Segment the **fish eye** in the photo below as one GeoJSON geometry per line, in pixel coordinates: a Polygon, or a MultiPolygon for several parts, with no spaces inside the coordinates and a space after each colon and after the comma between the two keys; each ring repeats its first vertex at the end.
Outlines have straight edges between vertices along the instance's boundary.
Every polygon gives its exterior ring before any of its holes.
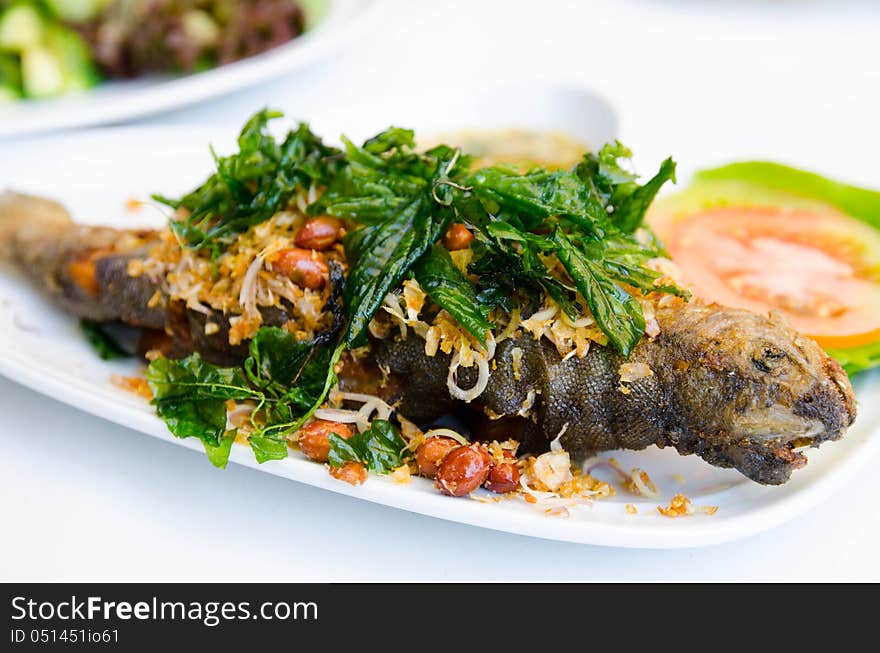
{"type": "Polygon", "coordinates": [[[777,347],[772,345],[765,345],[756,351],[752,358],[752,362],[755,369],[766,374],[770,372],[786,359],[787,355],[784,351],[777,347]]]}

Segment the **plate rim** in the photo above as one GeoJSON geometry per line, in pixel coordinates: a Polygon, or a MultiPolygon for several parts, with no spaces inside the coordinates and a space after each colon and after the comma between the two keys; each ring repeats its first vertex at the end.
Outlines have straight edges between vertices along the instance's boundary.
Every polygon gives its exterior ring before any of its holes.
{"type": "MultiPolygon", "coordinates": [[[[437,493],[409,492],[384,478],[372,477],[367,485],[353,488],[330,477],[324,468],[295,454],[284,461],[273,461],[259,465],[245,447],[235,447],[230,458],[233,462],[292,480],[386,506],[460,523],[544,539],[626,548],[671,549],[712,545],[743,538],[767,530],[802,514],[838,490],[851,477],[872,461],[880,449],[880,432],[876,424],[869,424],[863,440],[853,444],[854,450],[810,482],[801,486],[785,486],[789,491],[740,514],[653,523],[611,523],[601,520],[578,520],[578,526],[565,526],[573,521],[547,518],[539,514],[501,510],[473,501],[450,499],[437,493]]],[[[123,391],[101,392],[79,387],[68,377],[58,378],[28,364],[27,357],[15,350],[13,339],[0,338],[0,374],[43,395],[127,428],[200,452],[201,443],[175,438],[145,403],[144,410],[132,410],[132,401],[119,401],[123,391]]],[[[232,125],[194,126],[176,125],[113,126],[56,135],[60,139],[88,139],[97,133],[107,137],[125,134],[140,137],[189,133],[224,133],[232,125]]],[[[20,143],[22,148],[39,148],[41,139],[20,143]]],[[[602,96],[588,87],[576,86],[601,100],[602,96]]],[[[39,292],[31,287],[26,292],[40,297],[39,292]]]]}
{"type": "MultiPolygon", "coordinates": [[[[848,479],[870,463],[880,449],[879,433],[873,429],[859,448],[858,455],[850,454],[814,481],[769,502],[732,517],[698,516],[694,519],[665,521],[660,523],[610,523],[602,521],[581,521],[577,527],[563,526],[574,522],[533,513],[493,510],[494,505],[446,497],[438,493],[410,492],[387,478],[371,476],[368,483],[354,488],[332,478],[322,466],[292,451],[286,460],[258,463],[246,446],[234,445],[229,461],[286,479],[386,506],[458,523],[542,539],[573,543],[634,549],[681,549],[715,545],[749,537],[798,517],[838,490],[848,479]]],[[[192,438],[180,439],[172,435],[161,420],[144,404],[145,410],[137,410],[132,402],[119,402],[121,393],[98,393],[78,387],[62,374],[47,373],[43,366],[28,364],[27,358],[0,338],[0,375],[51,399],[109,422],[203,454],[202,444],[192,438]]]]}

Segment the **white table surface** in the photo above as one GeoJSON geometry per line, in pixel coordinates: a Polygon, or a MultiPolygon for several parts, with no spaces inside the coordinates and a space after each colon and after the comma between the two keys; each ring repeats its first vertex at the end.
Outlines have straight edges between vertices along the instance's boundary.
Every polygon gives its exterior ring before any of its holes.
{"type": "MultiPolygon", "coordinates": [[[[626,550],[556,543],[458,525],[354,500],[236,466],[214,471],[203,456],[104,422],[0,379],[0,580],[134,580],[423,581],[880,580],[880,512],[873,473],[867,473],[804,516],[765,534],[717,547],[672,551],[626,550]]],[[[442,90],[444,78],[559,81],[587,85],[606,95],[620,114],[622,138],[649,161],[674,153],[686,170],[689,156],[721,162],[740,156],[765,156],[801,164],[877,186],[880,169],[871,153],[880,151],[880,69],[880,2],[600,0],[589,2],[411,2],[387,0],[370,34],[340,55],[295,78],[279,80],[209,104],[151,118],[147,123],[241,122],[251,111],[267,104],[296,115],[297,106],[343,95],[356,112],[359,93],[430,83],[442,90]]]]}

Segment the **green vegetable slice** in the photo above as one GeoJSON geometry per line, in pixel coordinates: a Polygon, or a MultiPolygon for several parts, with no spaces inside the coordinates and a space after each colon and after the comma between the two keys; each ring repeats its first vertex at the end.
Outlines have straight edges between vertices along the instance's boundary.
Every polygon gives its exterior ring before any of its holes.
{"type": "Polygon", "coordinates": [[[365,465],[368,470],[380,474],[387,474],[404,463],[407,444],[398,431],[388,420],[376,419],[366,431],[354,434],[347,440],[334,433],[329,434],[330,451],[328,461],[332,467],[342,467],[348,462],[359,462],[365,465]]]}
{"type": "Polygon", "coordinates": [[[771,162],[761,161],[739,162],[712,169],[702,170],[695,175],[695,182],[710,181],[739,181],[755,183],[762,186],[827,203],[854,217],[863,221],[880,230],[880,192],[838,182],[818,174],[771,162]]]}
{"type": "Polygon", "coordinates": [[[847,373],[852,376],[870,369],[880,366],[880,342],[876,342],[847,349],[828,349],[828,354],[838,361],[847,373]]]}

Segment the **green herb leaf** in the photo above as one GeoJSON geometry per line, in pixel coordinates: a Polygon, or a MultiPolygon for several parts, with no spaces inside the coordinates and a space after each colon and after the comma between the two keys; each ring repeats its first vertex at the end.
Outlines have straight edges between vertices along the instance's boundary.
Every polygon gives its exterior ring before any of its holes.
{"type": "Polygon", "coordinates": [[[349,326],[345,341],[351,348],[365,344],[367,326],[389,291],[398,285],[413,264],[431,245],[438,235],[423,197],[417,197],[392,218],[389,222],[365,227],[345,239],[346,253],[353,262],[344,292],[345,303],[349,318],[349,326]]]}
{"type": "Polygon", "coordinates": [[[253,393],[247,386],[244,376],[239,369],[220,368],[203,361],[196,353],[184,359],[176,360],[160,358],[151,362],[146,371],[146,377],[154,396],[152,404],[156,406],[157,413],[165,422],[172,434],[179,438],[196,437],[202,441],[213,463],[218,466],[225,465],[224,450],[228,459],[229,446],[223,441],[226,430],[226,400],[243,400],[253,398],[253,393]]]}
{"type": "Polygon", "coordinates": [[[334,336],[330,342],[323,344],[313,341],[297,340],[294,335],[275,327],[262,327],[251,341],[249,358],[245,361],[244,370],[251,384],[263,392],[262,406],[267,416],[267,422],[259,431],[259,436],[285,443],[287,434],[299,428],[321,404],[336,378],[334,368],[342,349],[336,342],[339,336],[334,336]]]}
{"type": "Polygon", "coordinates": [[[298,341],[291,335],[279,329],[264,326],[250,343],[251,355],[241,368],[223,368],[208,363],[195,354],[180,360],[160,358],[151,362],[145,375],[154,394],[153,404],[171,432],[179,438],[196,437],[203,442],[210,459],[218,466],[224,464],[231,446],[230,435],[226,432],[227,414],[227,400],[252,402],[261,419],[251,421],[249,436],[250,445],[258,462],[284,458],[287,454],[286,436],[300,427],[324,401],[336,378],[334,368],[344,347],[333,340],[322,344],[313,341],[298,341]]]}
{"type": "Polygon", "coordinates": [[[248,442],[253,452],[257,462],[261,464],[269,460],[281,460],[286,458],[288,454],[288,447],[286,439],[282,438],[280,439],[257,435],[252,435],[248,438],[248,442]]]}
{"type": "Polygon", "coordinates": [[[616,226],[625,233],[632,233],[641,225],[648,208],[653,201],[660,188],[668,181],[675,182],[675,173],[676,165],[671,158],[666,158],[657,174],[644,184],[626,192],[615,192],[612,196],[612,201],[615,209],[611,217],[616,226]]]}
{"type": "Polygon", "coordinates": [[[412,151],[412,131],[392,128],[365,142],[364,147],[359,147],[343,136],[347,164],[335,177],[319,200],[308,208],[311,215],[325,214],[353,219],[365,224],[385,223],[428,189],[438,161],[429,154],[419,154],[412,151]]]}
{"type": "Polygon", "coordinates": [[[368,140],[364,144],[363,149],[372,154],[381,154],[386,153],[392,150],[397,150],[405,154],[415,148],[415,135],[413,130],[397,127],[390,127],[389,129],[368,140]]]}
{"type": "Polygon", "coordinates": [[[235,430],[231,430],[219,439],[219,444],[215,445],[207,441],[203,440],[203,444],[209,461],[216,467],[221,468],[225,468],[227,464],[235,438],[235,430]]]}
{"type": "Polygon", "coordinates": [[[104,329],[100,323],[84,319],[80,321],[81,329],[89,343],[102,360],[111,360],[131,357],[131,354],[122,349],[119,345],[104,329]]]}
{"type": "Polygon", "coordinates": [[[278,327],[261,327],[249,344],[249,357],[245,364],[250,380],[259,387],[267,387],[273,382],[282,386],[288,386],[298,378],[314,349],[314,342],[299,340],[292,334],[278,327]]]}
{"type": "Polygon", "coordinates": [[[354,443],[348,441],[356,436],[345,439],[335,433],[331,433],[328,437],[330,448],[328,459],[329,464],[334,467],[342,467],[348,462],[362,462],[360,455],[353,445],[358,443],[357,439],[354,443]]]}
{"type": "Polygon", "coordinates": [[[458,322],[463,327],[481,343],[485,344],[486,333],[492,326],[485,317],[479,307],[474,286],[454,264],[448,250],[439,245],[433,245],[429,251],[418,260],[413,269],[416,279],[423,290],[442,308],[448,311],[458,322]]]}
{"type": "Polygon", "coordinates": [[[557,246],[556,252],[560,261],[574,281],[579,291],[586,301],[597,323],[615,347],[624,355],[628,355],[644,334],[645,322],[641,307],[638,301],[612,280],[599,263],[587,258],[560,229],[556,229],[551,236],[552,240],[557,246]]]}
{"type": "Polygon", "coordinates": [[[539,226],[543,220],[551,216],[565,217],[575,222],[589,233],[600,237],[606,231],[609,221],[606,209],[590,192],[590,188],[574,172],[537,170],[522,174],[512,167],[497,166],[479,170],[468,177],[465,182],[477,196],[490,203],[494,203],[517,217],[522,228],[530,230],[539,226]]]}
{"type": "Polygon", "coordinates": [[[279,144],[267,129],[268,122],[284,114],[264,109],[253,116],[244,127],[238,139],[239,152],[226,157],[215,156],[216,173],[190,194],[176,200],[154,195],[154,199],[175,209],[186,209],[188,216],[181,220],[171,220],[168,225],[187,245],[195,249],[210,248],[215,256],[221,252],[230,237],[270,218],[285,207],[295,194],[315,184],[327,184],[343,164],[338,149],[327,146],[303,123],[289,133],[283,143],[279,144]]]}
{"type": "Polygon", "coordinates": [[[343,295],[350,324],[344,341],[351,348],[366,343],[366,328],[388,293],[400,283],[415,263],[441,235],[454,214],[443,202],[450,198],[444,183],[464,165],[458,153],[448,147],[440,147],[423,154],[411,152],[411,132],[393,129],[369,141],[360,149],[346,141],[349,165],[323,197],[310,208],[310,212],[329,211],[366,222],[365,226],[351,232],[344,239],[350,270],[343,295]]]}
{"type": "Polygon", "coordinates": [[[363,463],[370,471],[380,474],[387,474],[404,463],[407,443],[401,436],[398,430],[387,420],[375,419],[369,429],[361,433],[357,433],[346,440],[335,434],[330,434],[329,439],[330,445],[329,462],[331,466],[340,467],[351,461],[363,463]]]}

